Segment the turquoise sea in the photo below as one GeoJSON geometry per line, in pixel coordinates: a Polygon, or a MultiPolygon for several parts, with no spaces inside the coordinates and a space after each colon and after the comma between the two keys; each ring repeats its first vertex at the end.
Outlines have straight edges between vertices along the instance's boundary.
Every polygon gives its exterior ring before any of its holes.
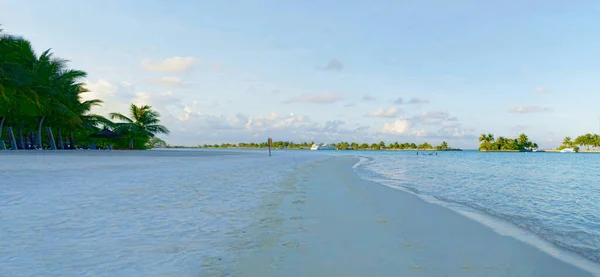
{"type": "MultiPolygon", "coordinates": [[[[354,170],[362,178],[374,181],[373,186],[386,186],[416,194],[429,201],[457,210],[498,220],[556,247],[572,253],[596,265],[600,261],[600,155],[577,153],[481,153],[476,151],[446,152],[382,151],[273,151],[272,158],[264,151],[157,150],[153,151],[82,151],[64,152],[36,151],[0,151],[0,276],[199,276],[237,276],[231,265],[236,264],[241,256],[275,243],[279,235],[274,231],[301,216],[281,211],[281,200],[293,191],[300,193],[293,175],[302,170],[305,175],[311,172],[307,167],[326,160],[330,156],[348,155],[358,157],[354,170]]],[[[295,203],[311,202],[308,195],[304,198],[294,199],[295,203]]],[[[302,204],[287,203],[294,207],[302,204]]]]}
{"type": "Polygon", "coordinates": [[[420,152],[418,156],[415,151],[363,151],[352,153],[363,157],[361,164],[357,169],[362,177],[393,187],[406,190],[421,196],[435,200],[439,203],[451,207],[490,216],[510,223],[556,246],[579,254],[595,262],[600,264],[600,170],[600,155],[593,153],[535,153],[531,152],[515,153],[484,153],[476,151],[446,152],[420,152]]]}

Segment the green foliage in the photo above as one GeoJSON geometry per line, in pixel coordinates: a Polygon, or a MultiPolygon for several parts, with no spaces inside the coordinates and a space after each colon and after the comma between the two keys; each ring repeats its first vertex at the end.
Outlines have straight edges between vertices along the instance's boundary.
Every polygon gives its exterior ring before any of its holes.
{"type": "Polygon", "coordinates": [[[7,135],[2,132],[5,126],[13,127],[19,148],[26,147],[28,143],[41,147],[52,144],[42,141],[48,137],[41,133],[44,125],[52,127],[54,136],[57,141],[57,148],[61,149],[67,145],[71,148],[78,146],[76,141],[84,145],[91,141],[101,146],[115,143],[116,147],[127,148],[127,141],[110,139],[90,139],[90,135],[99,131],[101,126],[109,126],[134,141],[133,146],[138,149],[146,149],[150,138],[159,133],[168,133],[167,129],[158,123],[159,114],[148,106],[139,107],[132,105],[132,120],[120,114],[112,114],[113,118],[126,121],[114,124],[108,119],[89,112],[93,107],[101,105],[102,101],[97,99],[83,100],[81,95],[88,91],[82,83],[87,74],[83,71],[67,68],[68,61],[54,56],[48,49],[37,56],[29,40],[0,32],[0,140],[7,140],[7,135]]]}
{"type": "MultiPolygon", "coordinates": [[[[335,146],[339,150],[437,150],[441,151],[456,150],[448,146],[447,142],[443,141],[439,146],[433,146],[426,142],[419,145],[412,143],[401,143],[395,142],[387,145],[383,142],[369,144],[365,143],[349,142],[343,141],[338,143],[330,143],[330,145],[335,146]]],[[[198,145],[197,148],[246,148],[250,149],[255,148],[268,148],[267,141],[259,143],[252,142],[250,143],[245,143],[241,142],[237,144],[226,143],[210,145],[198,145]]],[[[288,141],[273,141],[273,148],[278,149],[310,149],[314,142],[308,143],[309,142],[296,143],[288,141]]],[[[174,148],[179,148],[184,146],[171,146],[174,148]]]]}
{"type": "MultiPolygon", "coordinates": [[[[0,36],[0,138],[3,137],[3,126],[10,126],[24,134],[34,133],[33,142],[39,147],[43,146],[42,138],[48,138],[41,133],[44,124],[54,128],[54,137],[60,141],[69,141],[84,130],[97,130],[99,124],[107,120],[99,116],[88,113],[91,108],[103,102],[99,100],[82,101],[81,94],[87,92],[83,85],[82,81],[86,76],[85,72],[68,68],[66,60],[56,57],[48,49],[39,55],[36,54],[30,42],[24,38],[3,33],[0,36]]],[[[25,142],[19,141],[18,146],[24,146],[25,142]]],[[[58,149],[62,148],[63,144],[59,144],[58,149]]]]}
{"type": "Polygon", "coordinates": [[[442,143],[438,146],[434,147],[437,149],[435,150],[439,150],[443,151],[448,150],[450,149],[446,141],[442,141],[442,143]]]}
{"type": "Polygon", "coordinates": [[[527,151],[538,148],[537,144],[530,141],[526,134],[521,134],[516,138],[508,138],[500,136],[496,140],[493,134],[482,134],[479,138],[480,145],[479,150],[482,151],[527,151]]]}
{"type": "Polygon", "coordinates": [[[571,137],[565,137],[561,145],[556,150],[561,150],[567,148],[572,148],[576,151],[579,151],[580,148],[584,148],[587,150],[596,149],[600,148],[600,137],[598,134],[594,134],[586,133],[588,134],[581,135],[572,140],[571,137]]]}
{"type": "Polygon", "coordinates": [[[419,147],[416,148],[421,149],[433,149],[433,147],[429,144],[426,142],[423,143],[417,146],[419,147]]]}
{"type": "Polygon", "coordinates": [[[160,122],[159,118],[160,114],[156,111],[152,110],[152,107],[147,105],[139,106],[131,103],[130,110],[130,118],[120,113],[111,113],[110,116],[112,120],[116,119],[122,121],[113,124],[114,128],[114,131],[124,136],[129,139],[129,148],[136,149],[148,149],[150,140],[152,138],[157,134],[169,134],[169,130],[164,126],[159,124],[160,122]]]}
{"type": "Polygon", "coordinates": [[[167,143],[163,140],[157,137],[152,137],[148,142],[146,146],[146,148],[150,149],[153,148],[164,148],[168,147],[167,143]]]}

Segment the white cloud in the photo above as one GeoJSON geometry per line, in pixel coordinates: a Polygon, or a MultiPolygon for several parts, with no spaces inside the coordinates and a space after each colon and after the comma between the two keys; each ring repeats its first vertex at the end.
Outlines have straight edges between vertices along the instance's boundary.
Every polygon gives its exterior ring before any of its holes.
{"type": "Polygon", "coordinates": [[[408,133],[412,125],[412,124],[409,120],[405,119],[398,119],[391,123],[385,123],[382,129],[382,133],[397,134],[404,134],[408,133]]]}
{"type": "Polygon", "coordinates": [[[356,103],[348,103],[343,106],[344,107],[348,108],[349,107],[353,107],[357,105],[356,103]]]}
{"type": "Polygon", "coordinates": [[[414,117],[414,121],[425,125],[438,125],[445,121],[449,116],[449,112],[445,111],[429,111],[431,112],[426,112],[414,117]]]}
{"type": "Polygon", "coordinates": [[[197,63],[197,59],[192,57],[178,57],[176,56],[159,61],[155,61],[148,59],[142,61],[141,64],[142,68],[148,71],[166,72],[177,73],[182,73],[190,71],[197,63]]]}
{"type": "Polygon", "coordinates": [[[534,105],[518,105],[520,106],[515,106],[510,109],[509,112],[514,113],[533,113],[550,112],[553,110],[550,108],[534,105]]]}
{"type": "Polygon", "coordinates": [[[326,121],[321,131],[326,132],[335,133],[339,131],[341,126],[345,124],[345,122],[340,120],[336,120],[332,121],[326,121]]]}
{"type": "Polygon", "coordinates": [[[386,110],[383,109],[379,109],[365,115],[365,116],[370,117],[395,117],[399,111],[400,110],[395,107],[393,107],[386,110]]]}
{"type": "Polygon", "coordinates": [[[320,69],[325,70],[340,71],[344,68],[343,64],[340,60],[333,58],[335,59],[332,59],[324,66],[317,67],[320,69]]]}
{"type": "Polygon", "coordinates": [[[299,116],[292,113],[287,115],[283,115],[273,112],[263,116],[249,116],[238,114],[231,116],[209,114],[197,110],[198,103],[193,101],[192,105],[185,105],[182,111],[178,117],[179,121],[186,123],[183,125],[190,126],[185,130],[208,130],[231,131],[236,131],[245,132],[246,137],[251,134],[273,131],[277,131],[290,130],[296,128],[302,127],[310,122],[309,118],[305,116],[299,116]]]}
{"type": "Polygon", "coordinates": [[[165,76],[167,77],[163,77],[157,82],[159,85],[174,86],[179,86],[183,84],[183,82],[181,78],[172,76],[165,76]]]}
{"type": "Polygon", "coordinates": [[[192,103],[181,110],[177,121],[172,124],[178,127],[171,133],[171,137],[176,137],[181,141],[185,140],[190,145],[209,143],[236,142],[243,142],[256,141],[260,138],[272,137],[277,140],[306,141],[314,141],[331,142],[343,140],[353,140],[362,141],[367,134],[369,127],[358,125],[354,128],[345,127],[346,123],[340,120],[328,120],[321,123],[315,122],[305,116],[292,113],[288,114],[283,114],[272,112],[265,115],[255,116],[238,114],[234,116],[209,114],[197,110],[197,104],[192,103]]]}
{"type": "Polygon", "coordinates": [[[414,131],[414,135],[418,137],[424,137],[428,135],[427,131],[424,129],[420,129],[422,130],[418,130],[414,131]]]}
{"type": "Polygon", "coordinates": [[[96,99],[100,99],[104,102],[101,107],[94,107],[91,112],[105,116],[112,112],[122,113],[128,115],[131,103],[139,105],[149,105],[161,114],[161,122],[170,129],[177,128],[173,123],[178,121],[172,114],[173,111],[182,107],[181,101],[176,94],[171,91],[158,92],[154,93],[136,91],[135,86],[130,83],[125,81],[119,82],[113,82],[101,79],[97,81],[87,81],[85,84],[90,92],[82,94],[82,100],[96,99]]]}
{"type": "Polygon", "coordinates": [[[330,92],[325,92],[323,93],[304,93],[285,102],[299,102],[310,103],[329,104],[337,102],[343,99],[337,94],[330,92]]]}
{"type": "Polygon", "coordinates": [[[437,132],[438,135],[444,137],[464,137],[469,135],[469,131],[473,131],[471,130],[472,129],[462,128],[460,123],[456,122],[448,122],[443,124],[442,128],[438,129],[437,132]]]}
{"type": "Polygon", "coordinates": [[[459,122],[453,121],[455,122],[447,122],[442,125],[443,128],[455,128],[460,126],[461,124],[459,122]]]}
{"type": "Polygon", "coordinates": [[[353,128],[346,127],[346,122],[339,120],[335,120],[331,121],[327,121],[322,125],[315,123],[310,127],[302,131],[308,140],[319,141],[323,142],[326,141],[334,142],[335,141],[364,141],[368,140],[370,127],[357,125],[353,128]]]}
{"type": "Polygon", "coordinates": [[[547,88],[542,86],[537,86],[539,87],[534,88],[533,93],[542,94],[548,93],[551,91],[547,88]]]}
{"type": "MultiPolygon", "coordinates": [[[[432,119],[448,118],[447,112],[435,111],[422,114],[409,118],[398,119],[378,126],[363,126],[359,122],[345,123],[347,117],[342,120],[313,121],[306,116],[290,113],[271,112],[260,115],[246,114],[214,114],[204,109],[213,110],[217,103],[199,100],[191,101],[180,98],[176,91],[167,90],[159,92],[136,91],[135,86],[127,82],[111,82],[104,79],[94,82],[89,82],[88,87],[93,90],[87,97],[104,99],[107,103],[104,111],[128,113],[129,103],[148,104],[161,113],[161,122],[171,130],[171,134],[162,138],[173,144],[195,145],[209,143],[261,141],[263,138],[272,137],[277,140],[329,142],[348,141],[369,142],[385,138],[394,139],[404,136],[410,141],[448,139],[462,140],[469,135],[469,130],[460,127],[460,123],[444,121],[437,127],[425,124],[423,118],[432,119]],[[442,131],[436,132],[440,127],[442,131]]],[[[297,101],[313,103],[332,103],[339,100],[340,96],[330,93],[321,94],[303,94],[293,99],[297,101]]],[[[399,112],[398,107],[383,109],[372,112],[371,116],[391,117],[399,112]]]]}
{"type": "Polygon", "coordinates": [[[136,97],[135,86],[125,81],[119,83],[101,79],[96,81],[85,81],[85,87],[90,91],[81,95],[83,100],[99,99],[103,101],[102,106],[93,108],[91,112],[106,115],[111,112],[126,112],[132,100],[136,97]]]}
{"type": "Polygon", "coordinates": [[[430,112],[426,112],[421,114],[420,117],[422,119],[445,119],[449,117],[449,112],[445,111],[432,111],[430,112]]]}
{"type": "Polygon", "coordinates": [[[444,140],[464,145],[471,143],[476,138],[472,133],[474,130],[470,128],[465,128],[461,126],[460,122],[456,121],[445,121],[449,116],[447,111],[433,111],[411,117],[411,118],[398,119],[392,122],[385,123],[380,133],[376,134],[373,138],[377,137],[381,139],[396,140],[400,137],[405,137],[406,141],[411,141],[417,143],[421,143],[426,141],[430,143],[438,143],[444,140]]]}

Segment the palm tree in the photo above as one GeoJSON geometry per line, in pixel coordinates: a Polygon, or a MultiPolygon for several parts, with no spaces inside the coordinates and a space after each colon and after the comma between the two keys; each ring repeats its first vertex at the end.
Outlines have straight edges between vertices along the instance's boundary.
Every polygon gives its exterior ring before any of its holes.
{"type": "Polygon", "coordinates": [[[479,138],[479,142],[481,142],[480,149],[489,150],[491,150],[492,146],[492,145],[494,142],[494,138],[493,134],[489,133],[491,134],[482,134],[479,138]]]}
{"type": "MultiPolygon", "coordinates": [[[[90,99],[92,100],[81,101],[83,100],[78,101],[76,106],[73,108],[75,112],[75,116],[72,116],[65,120],[63,124],[58,124],[57,134],[59,138],[59,144],[64,149],[64,144],[62,140],[62,129],[67,129],[69,132],[69,141],[70,149],[74,149],[74,132],[78,132],[86,137],[91,133],[97,132],[101,126],[111,126],[114,124],[104,117],[99,115],[90,113],[90,110],[95,106],[100,106],[104,101],[97,99],[90,99]]],[[[87,91],[83,87],[81,91],[87,91]]]]}
{"type": "MultiPolygon", "coordinates": [[[[81,81],[86,76],[85,72],[67,68],[67,60],[57,58],[48,50],[44,51],[41,55],[37,55],[29,41],[21,37],[9,35],[0,31],[0,139],[5,126],[11,127],[11,149],[24,149],[24,141],[42,148],[42,129],[45,125],[51,149],[64,148],[63,137],[63,131],[69,131],[71,148],[75,137],[87,138],[90,133],[97,131],[101,124],[112,127],[112,122],[101,116],[90,113],[90,109],[94,106],[100,105],[103,101],[95,99],[84,101],[80,97],[82,93],[87,92],[81,81]],[[59,145],[55,143],[52,128],[56,128],[59,145]],[[13,127],[18,129],[17,133],[12,132],[13,127]]],[[[121,131],[129,134],[132,140],[134,137],[148,139],[158,133],[168,133],[167,129],[159,124],[158,113],[149,108],[137,107],[132,120],[117,124],[121,131]]],[[[122,119],[127,118],[117,113],[115,116],[122,119]]]]}
{"type": "Polygon", "coordinates": [[[128,136],[130,140],[129,143],[129,148],[134,149],[134,137],[143,140],[144,144],[151,138],[158,134],[169,134],[169,130],[165,126],[159,125],[160,121],[159,118],[160,114],[156,111],[152,110],[152,106],[144,105],[139,107],[134,104],[131,104],[130,109],[131,118],[119,113],[110,113],[111,119],[117,119],[125,122],[115,123],[115,132],[128,136]]]}
{"type": "Polygon", "coordinates": [[[571,137],[567,136],[568,137],[565,137],[563,141],[563,145],[568,146],[566,147],[570,147],[572,145],[572,141],[571,137]]]}
{"type": "Polygon", "coordinates": [[[439,147],[440,150],[447,150],[449,148],[447,143],[446,141],[442,141],[442,142],[439,147]]]}
{"type": "Polygon", "coordinates": [[[41,104],[31,87],[35,84],[33,69],[33,65],[36,59],[36,55],[30,42],[23,38],[1,33],[0,38],[0,78],[0,138],[1,136],[4,123],[16,123],[25,117],[32,116],[41,104]]]}
{"type": "Polygon", "coordinates": [[[592,137],[592,139],[593,147],[596,148],[600,147],[600,135],[596,134],[595,133],[592,137]]]}
{"type": "Polygon", "coordinates": [[[425,142],[417,146],[417,149],[431,149],[432,147],[429,143],[425,142]]]}
{"type": "Polygon", "coordinates": [[[517,139],[519,147],[521,150],[529,147],[530,145],[529,139],[528,139],[527,135],[526,135],[522,133],[522,134],[519,135],[517,139]]]}

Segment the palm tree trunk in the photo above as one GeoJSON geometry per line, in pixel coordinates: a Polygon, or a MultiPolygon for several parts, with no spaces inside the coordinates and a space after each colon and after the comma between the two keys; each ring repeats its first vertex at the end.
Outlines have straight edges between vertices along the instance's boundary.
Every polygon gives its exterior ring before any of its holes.
{"type": "Polygon", "coordinates": [[[4,121],[5,123],[6,118],[4,115],[2,118],[1,116],[0,125],[0,138],[2,137],[3,127],[4,121]]]}
{"type": "Polygon", "coordinates": [[[130,138],[129,148],[132,149],[134,148],[134,139],[132,138],[130,138]]]}
{"type": "Polygon", "coordinates": [[[39,147],[43,149],[42,138],[42,128],[43,122],[45,118],[45,116],[42,116],[39,121],[38,123],[37,130],[36,139],[36,143],[39,147]]]}
{"type": "Polygon", "coordinates": [[[46,127],[46,131],[48,135],[50,141],[50,145],[52,150],[57,150],[56,142],[55,141],[51,127],[46,127]]]}
{"type": "Polygon", "coordinates": [[[2,137],[3,128],[3,124],[5,121],[6,117],[4,115],[0,121],[0,150],[5,150],[6,148],[6,147],[3,140],[1,139],[2,137]]]}
{"type": "Polygon", "coordinates": [[[75,149],[74,142],[74,136],[72,131],[70,131],[69,144],[70,142],[70,149],[75,149]]]}
{"type": "Polygon", "coordinates": [[[10,145],[12,150],[17,150],[17,145],[13,134],[12,127],[8,127],[7,129],[9,140],[10,145]]]}
{"type": "Polygon", "coordinates": [[[65,149],[63,139],[61,132],[61,129],[59,128],[58,127],[57,132],[59,143],[59,149],[63,150],[65,149]]]}
{"type": "Polygon", "coordinates": [[[20,147],[20,149],[25,149],[25,145],[24,144],[22,128],[20,127],[18,130],[18,147],[20,147]]]}

